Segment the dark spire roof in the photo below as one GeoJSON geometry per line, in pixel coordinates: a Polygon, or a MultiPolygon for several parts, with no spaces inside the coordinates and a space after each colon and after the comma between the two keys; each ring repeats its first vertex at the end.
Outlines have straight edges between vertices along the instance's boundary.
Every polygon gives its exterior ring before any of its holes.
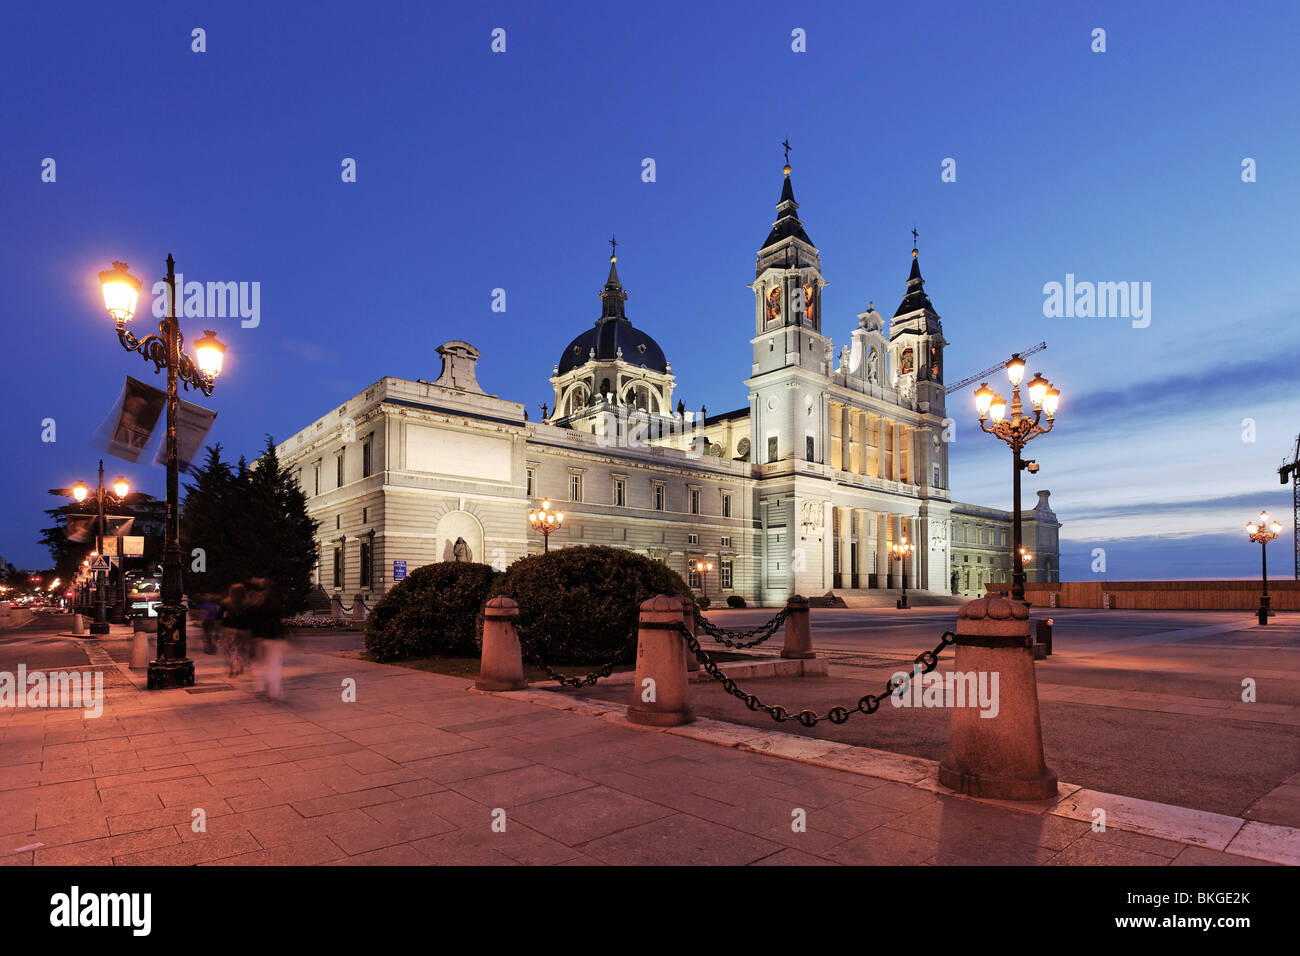
{"type": "Polygon", "coordinates": [[[625,318],[624,305],[628,297],[620,282],[616,267],[617,255],[611,255],[609,275],[600,296],[602,303],[602,314],[597,324],[612,319],[625,318]]]}
{"type": "Polygon", "coordinates": [[[667,372],[668,363],[662,349],[648,334],[634,327],[625,314],[625,303],[628,296],[621,283],[616,268],[617,257],[611,254],[608,279],[600,295],[603,311],[593,327],[574,339],[563,352],[558,363],[558,374],[563,374],[588,362],[593,357],[598,361],[615,361],[620,359],[628,364],[658,372],[667,372]]]}
{"type": "Polygon", "coordinates": [[[933,307],[924,290],[924,282],[919,268],[918,249],[914,246],[912,253],[912,261],[910,273],[907,282],[907,291],[901,303],[895,313],[895,317],[923,309],[929,309],[933,312],[933,307]]]}
{"type": "Polygon", "coordinates": [[[796,214],[799,204],[795,201],[790,177],[791,167],[787,164],[784,168],[784,181],[780,199],[777,205],[778,217],[761,248],[766,248],[790,237],[798,238],[811,246],[812,242],[796,214]]]}

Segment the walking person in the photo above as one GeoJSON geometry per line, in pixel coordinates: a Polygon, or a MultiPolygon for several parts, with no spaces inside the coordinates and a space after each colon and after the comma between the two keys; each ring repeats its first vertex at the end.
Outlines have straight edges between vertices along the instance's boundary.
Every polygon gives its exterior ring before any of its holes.
{"type": "Polygon", "coordinates": [[[252,633],[257,644],[261,667],[255,670],[255,689],[272,701],[283,701],[283,665],[288,642],[286,630],[282,623],[284,611],[282,597],[272,581],[264,578],[252,580],[253,589],[250,595],[252,633]]]}
{"type": "Polygon", "coordinates": [[[228,665],[228,676],[235,677],[242,674],[246,661],[245,654],[251,642],[249,627],[249,596],[246,586],[239,581],[230,586],[228,593],[221,603],[220,615],[222,643],[228,665]]]}

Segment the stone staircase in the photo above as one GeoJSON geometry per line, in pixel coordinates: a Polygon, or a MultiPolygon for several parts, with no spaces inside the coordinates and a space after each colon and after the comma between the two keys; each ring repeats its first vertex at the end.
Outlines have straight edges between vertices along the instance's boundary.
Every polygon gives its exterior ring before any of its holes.
{"type": "MultiPolygon", "coordinates": [[[[894,608],[903,592],[901,588],[889,589],[834,589],[825,596],[825,602],[817,605],[852,608],[894,608]]],[[[957,607],[970,599],[963,596],[908,588],[907,592],[909,607],[957,607]]]]}

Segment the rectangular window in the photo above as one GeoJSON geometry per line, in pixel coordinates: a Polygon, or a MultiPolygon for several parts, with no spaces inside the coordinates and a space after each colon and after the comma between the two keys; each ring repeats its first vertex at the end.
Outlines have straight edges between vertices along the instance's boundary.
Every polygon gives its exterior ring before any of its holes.
{"type": "Polygon", "coordinates": [[[723,559],[720,563],[720,579],[721,587],[725,589],[731,589],[733,586],[733,564],[731,560],[727,559],[723,559]]]}
{"type": "Polygon", "coordinates": [[[814,436],[808,435],[806,438],[806,461],[811,462],[815,462],[815,443],[814,436]]]}
{"type": "Polygon", "coordinates": [[[690,492],[690,513],[698,515],[700,512],[700,491],[693,488],[690,492]]]}
{"type": "Polygon", "coordinates": [[[728,548],[732,546],[732,540],[731,536],[721,536],[720,541],[720,547],[728,548]]]}
{"type": "Polygon", "coordinates": [[[362,521],[363,525],[364,524],[368,523],[368,508],[363,508],[362,521]]]}
{"type": "Polygon", "coordinates": [[[693,564],[689,564],[688,567],[688,586],[692,588],[701,588],[701,574],[695,570],[693,564]]]}
{"type": "Polygon", "coordinates": [[[334,552],[333,586],[336,590],[342,588],[343,584],[343,550],[341,546],[335,545],[334,552]]]}
{"type": "Polygon", "coordinates": [[[688,544],[698,544],[698,533],[688,533],[688,544]]]}
{"type": "Polygon", "coordinates": [[[531,498],[536,495],[536,468],[528,468],[526,471],[526,496],[531,498]]]}
{"type": "Polygon", "coordinates": [[[622,507],[626,505],[625,486],[625,479],[614,479],[613,502],[615,506],[622,507]]]}
{"type": "Polygon", "coordinates": [[[732,516],[731,505],[731,494],[727,493],[722,493],[722,516],[728,518],[732,516]]]}
{"type": "Polygon", "coordinates": [[[936,464],[933,467],[933,487],[938,488],[940,485],[940,466],[936,464]]]}
{"type": "Polygon", "coordinates": [[[372,473],[372,443],[369,437],[363,442],[362,449],[362,477],[369,477],[372,473]]]}
{"type": "Polygon", "coordinates": [[[337,457],[337,466],[336,471],[337,487],[342,487],[344,483],[344,457],[345,453],[342,450],[337,457]]]}
{"type": "Polygon", "coordinates": [[[775,461],[779,460],[778,449],[779,451],[779,443],[778,436],[773,435],[768,438],[768,452],[767,457],[769,462],[775,461]]]}
{"type": "Polygon", "coordinates": [[[661,512],[665,510],[664,487],[661,483],[654,486],[654,510],[661,512]]]}
{"type": "Polygon", "coordinates": [[[570,474],[570,488],[571,502],[582,502],[582,475],[578,474],[570,474]]]}
{"type": "Polygon", "coordinates": [[[371,588],[371,544],[367,541],[363,541],[360,546],[360,586],[363,588],[371,588]]]}
{"type": "Polygon", "coordinates": [[[319,461],[314,464],[313,495],[320,495],[320,486],[321,464],[319,461]]]}

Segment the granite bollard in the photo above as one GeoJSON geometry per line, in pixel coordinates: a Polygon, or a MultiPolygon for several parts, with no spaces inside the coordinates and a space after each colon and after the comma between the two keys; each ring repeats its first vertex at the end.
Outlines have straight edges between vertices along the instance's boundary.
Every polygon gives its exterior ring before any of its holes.
{"type": "Polygon", "coordinates": [[[952,710],[949,748],[939,767],[939,783],[953,790],[978,797],[1012,800],[1042,800],[1057,796],[1057,776],[1044,763],[1033,648],[1027,604],[995,595],[968,602],[959,607],[953,669],[959,674],[998,674],[997,708],[994,716],[986,716],[972,700],[952,710]]]}
{"type": "Polygon", "coordinates": [[[521,648],[514,622],[519,614],[517,603],[506,595],[490,599],[485,605],[480,673],[475,685],[476,689],[490,691],[508,691],[524,689],[529,685],[523,676],[521,648]]]}
{"type": "Polygon", "coordinates": [[[643,602],[640,609],[636,662],[633,688],[634,698],[627,715],[630,722],[655,726],[674,726],[692,722],[695,718],[688,701],[685,656],[687,649],[682,633],[683,605],[679,599],[660,594],[643,602]]]}
{"type": "Polygon", "coordinates": [[[811,646],[811,628],[809,602],[806,597],[799,595],[792,595],[787,602],[788,615],[784,624],[784,646],[779,656],[786,659],[811,659],[817,657],[811,646]]]}

